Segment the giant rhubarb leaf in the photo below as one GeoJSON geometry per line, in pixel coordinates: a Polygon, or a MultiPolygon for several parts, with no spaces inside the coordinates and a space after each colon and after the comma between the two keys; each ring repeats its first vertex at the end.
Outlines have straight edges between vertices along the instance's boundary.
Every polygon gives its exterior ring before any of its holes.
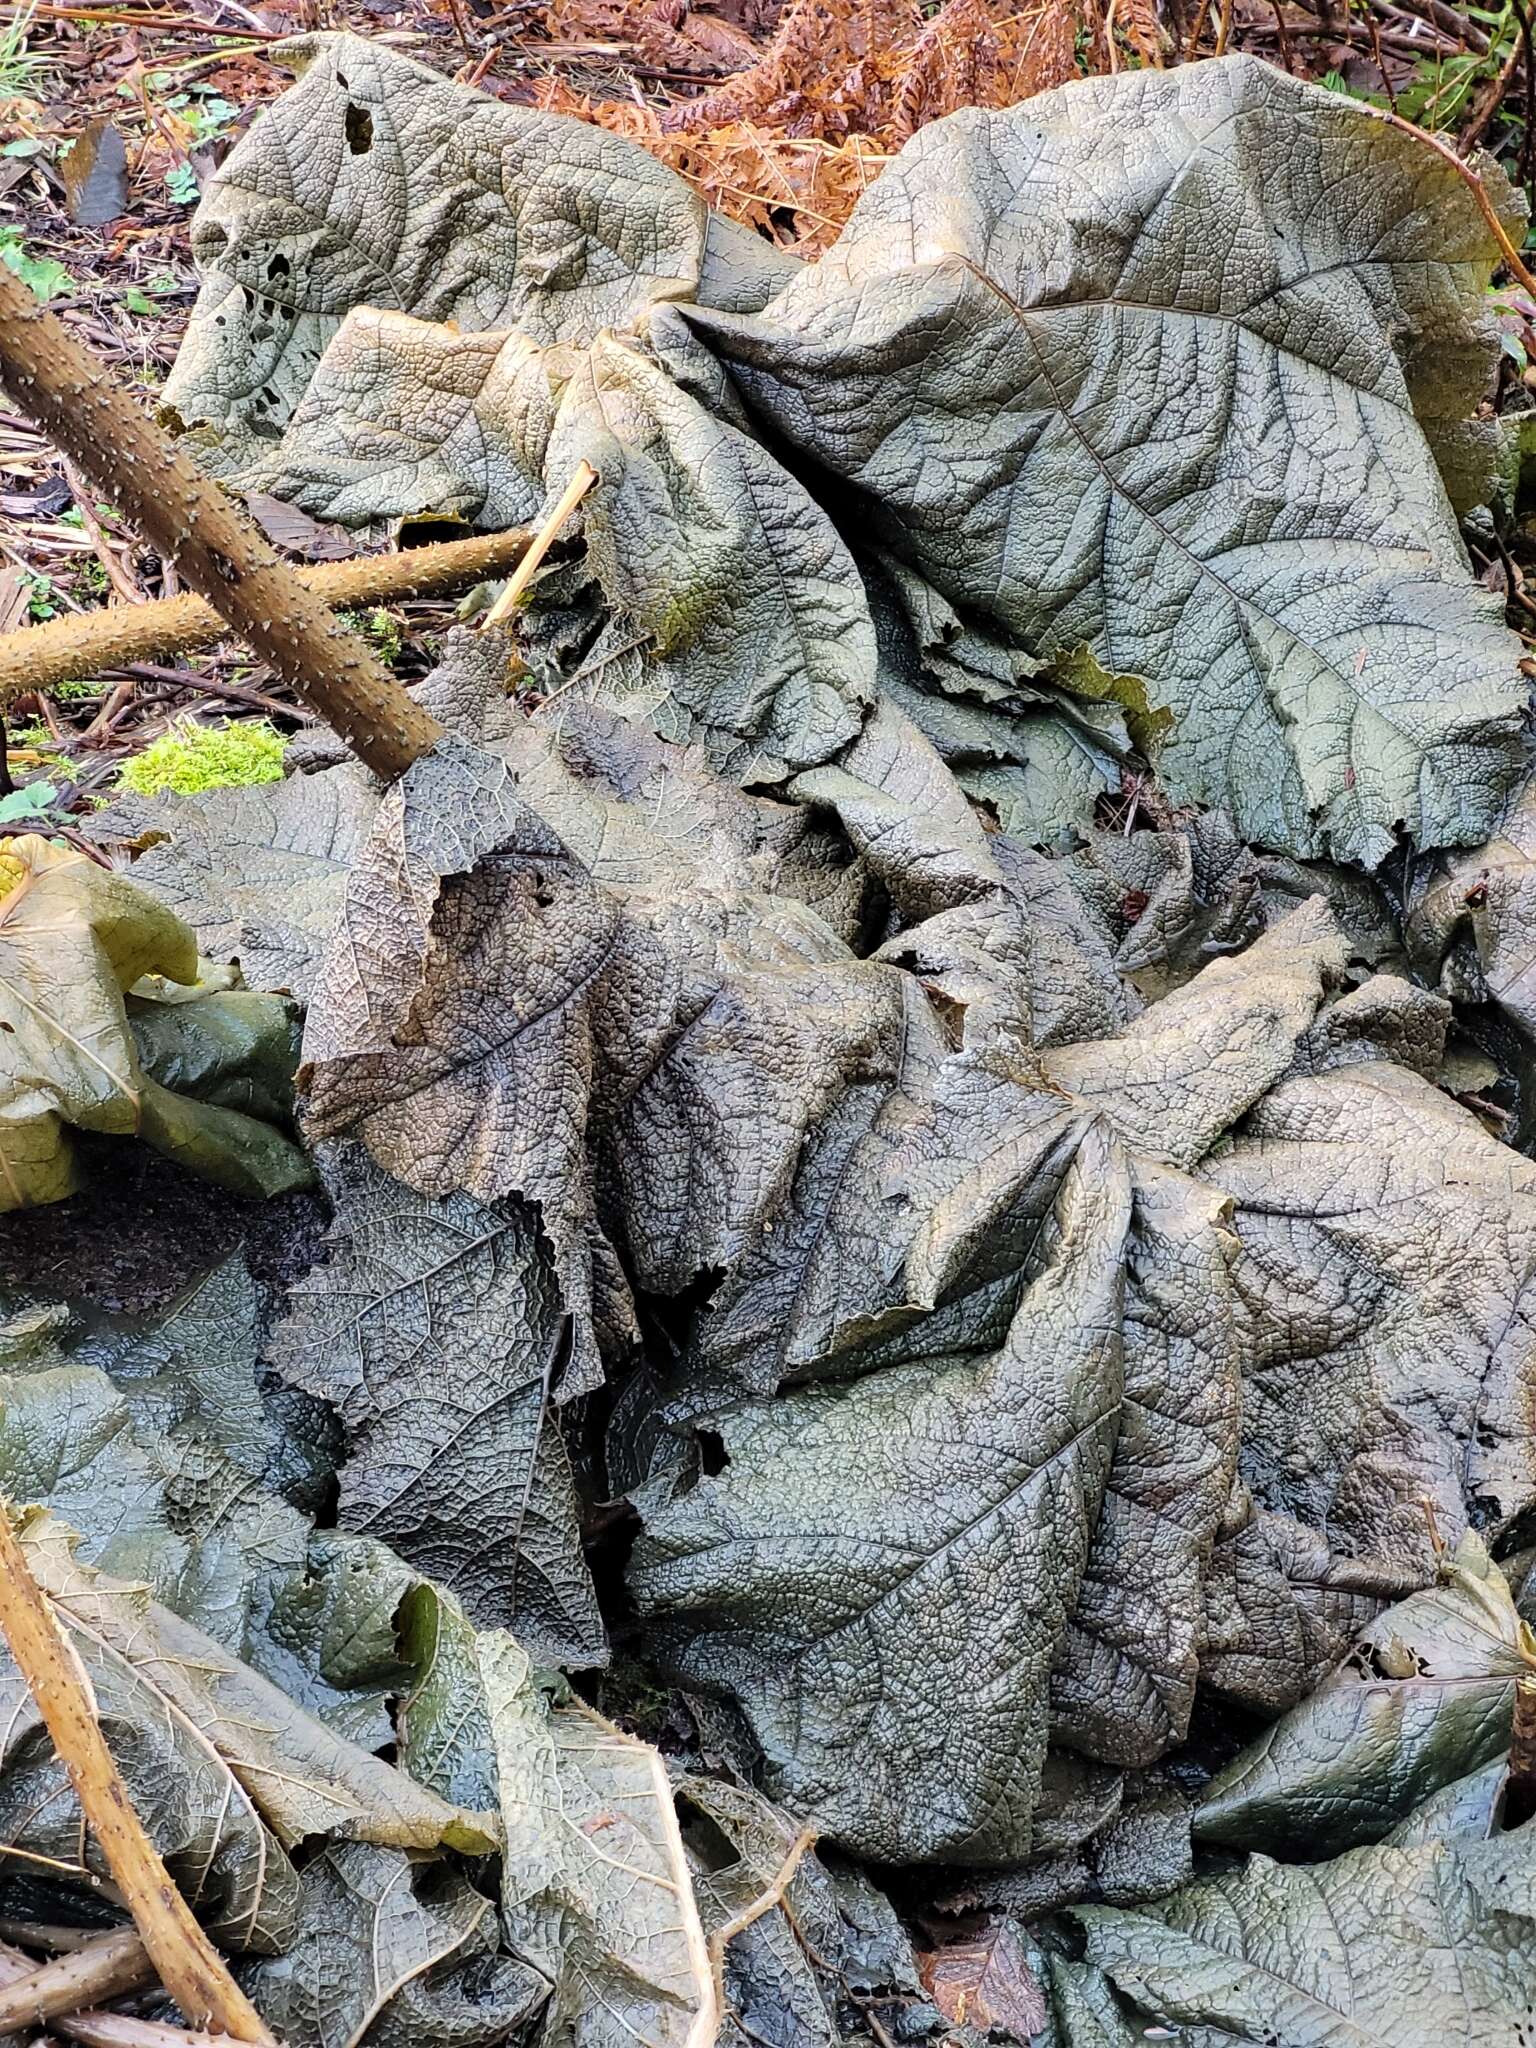
{"type": "MultiPolygon", "coordinates": [[[[310,1835],[426,1849],[448,1844],[481,1854],[495,1845],[486,1817],[463,1812],[365,1751],[346,1742],[197,1628],[149,1600],[144,1588],[110,1578],[76,1561],[71,1533],[45,1512],[24,1515],[20,1534],[33,1574],[88,1674],[136,1803],[194,1901],[202,1899],[233,1946],[269,1950],[286,1945],[296,1905],[296,1882],[285,1853],[310,1835]]],[[[3,1784],[9,1842],[78,1869],[80,1822],[63,1764],[55,1757],[25,1684],[7,1660],[0,1674],[0,1715],[6,1730],[3,1784]]]]}
{"type": "Polygon", "coordinates": [[[1175,795],[1229,807],[1244,838],[1304,854],[1327,849],[1374,864],[1401,824],[1421,845],[1466,844],[1485,835],[1518,764],[1519,651],[1469,574],[1434,452],[1462,486],[1495,339],[1480,300],[1499,248],[1466,185],[1424,145],[1344,101],[1245,59],[1079,82],[1000,113],[969,110],[924,129],[863,199],[834,247],[753,318],[683,307],[675,313],[728,362],[750,410],[856,495],[860,523],[955,604],[1046,657],[1088,644],[1104,669],[1143,677],[1149,706],[1171,720],[1158,765],[1175,795]]]}
{"type": "Polygon", "coordinates": [[[493,2048],[520,2036],[547,1989],[539,1975],[514,1957],[499,1954],[493,1904],[459,1871],[390,1850],[356,1843],[332,1846],[306,1865],[301,1877],[295,1937],[283,1957],[246,1967],[244,1985],[288,2048],[392,2048],[493,2048]]]}
{"type": "Polygon", "coordinates": [[[1517,1614],[1506,1582],[1475,1536],[1468,1536],[1442,1568],[1439,1584],[1384,1612],[1360,1635],[1348,1659],[1319,1688],[1224,1768],[1208,1786],[1194,1822],[1199,1839],[1311,1860],[1378,1840],[1430,1794],[1507,1753],[1516,1679],[1536,1664],[1536,1642],[1517,1614]]]}
{"type": "MultiPolygon", "coordinates": [[[[579,122],[494,101],[360,36],[328,35],[290,41],[285,51],[303,75],[229,156],[197,215],[195,250],[204,280],[185,343],[164,393],[166,406],[197,435],[200,454],[227,469],[270,449],[347,310],[361,304],[472,329],[514,326],[535,342],[588,340],[604,327],[621,327],[659,298],[685,295],[718,305],[759,305],[789,267],[759,236],[710,214],[691,188],[639,147],[579,122]]],[[[394,502],[377,498],[353,514],[371,517],[394,502]]]]}
{"type": "MultiPolygon", "coordinates": [[[[1294,1868],[1254,1855],[1238,1872],[1198,1882],[1139,1914],[1098,1907],[1074,1909],[1086,1932],[1089,1958],[1141,2011],[1211,2047],[1266,2040],[1300,2048],[1485,2048],[1492,2043],[1518,2044],[1529,2022],[1531,1972],[1536,1966],[1536,1837],[1528,1827],[1484,1842],[1442,1839],[1421,1846],[1362,1848],[1328,1863],[1294,1868]]],[[[1113,2000],[1099,2005],[1094,2028],[1067,2033],[1074,2047],[1146,2037],[1139,2029],[1112,2030],[1113,2000]]]]}
{"type": "Polygon", "coordinates": [[[351,1444],[337,1512],[342,1526],[372,1534],[458,1594],[475,1620],[510,1624],[551,1663],[592,1664],[606,1657],[605,1635],[581,1549],[574,1482],[555,1418],[553,1392],[564,1360],[565,1326],[555,1277],[532,1212],[516,1201],[485,1207],[466,1195],[426,1198],[380,1172],[357,1146],[326,1159],[325,1178],[336,1212],[326,1260],[294,1289],[271,1355],[286,1378],[339,1407],[351,1444]]]}
{"type": "Polygon", "coordinates": [[[508,1937],[555,1985],[546,2043],[552,2048],[628,2048],[638,2039],[658,2048],[712,2048],[720,2018],[715,1983],[664,1761],[655,1749],[616,1728],[575,1698],[550,1700],[531,1680],[527,1659],[512,1639],[493,1634],[477,1638],[477,1663],[489,1708],[506,1845],[502,1867],[502,1909],[508,1937]]]}
{"type": "Polygon", "coordinates": [[[652,1515],[635,1556],[633,1583],[648,1616],[653,1650],[686,1679],[728,1685],[747,1706],[777,1791],[864,1852],[896,1860],[941,1856],[980,1863],[1026,1851],[1044,1751],[1045,1709],[1056,1646],[1081,1580],[1108,1473],[1124,1382],[1120,1324],[1121,1264],[1131,1199],[1124,1164],[1113,1145],[1095,1134],[1077,1155],[1046,1231],[1060,1252],[1023,1296],[995,1352],[980,1359],[939,1354],[863,1378],[718,1417],[728,1465],[721,1481],[703,1479],[652,1515]],[[954,1713],[948,1679],[957,1666],[967,1672],[968,1708],[954,1713]]]}
{"type": "Polygon", "coordinates": [[[272,1115],[289,1053],[287,1020],[273,998],[251,999],[242,1018],[221,1010],[221,1034],[201,1034],[190,1011],[168,1032],[155,1028],[153,1002],[143,1004],[145,1048],[142,1056],[124,999],[137,983],[195,983],[199,966],[192,932],[151,894],[79,854],[32,835],[0,842],[0,1211],[62,1198],[75,1185],[65,1126],[143,1138],[203,1175],[245,1194],[273,1194],[306,1184],[308,1163],[286,1135],[263,1118],[217,1100],[232,1067],[245,1069],[250,1088],[234,1087],[230,1098],[272,1115]],[[179,1094],[153,1077],[155,1069],[193,1094],[179,1094]]]}

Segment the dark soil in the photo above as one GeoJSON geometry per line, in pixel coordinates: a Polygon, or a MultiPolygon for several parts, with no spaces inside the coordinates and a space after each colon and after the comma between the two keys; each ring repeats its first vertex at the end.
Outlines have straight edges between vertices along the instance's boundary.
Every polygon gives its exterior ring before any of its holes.
{"type": "Polygon", "coordinates": [[[251,1269],[258,1282],[274,1292],[292,1282],[319,1258],[326,1221],[326,1207],[316,1194],[301,1193],[264,1201],[242,1199],[202,1182],[136,1142],[80,1135],[75,1139],[84,1191],[61,1203],[0,1217],[0,1289],[84,1299],[113,1312],[142,1314],[161,1309],[243,1241],[251,1269]]]}

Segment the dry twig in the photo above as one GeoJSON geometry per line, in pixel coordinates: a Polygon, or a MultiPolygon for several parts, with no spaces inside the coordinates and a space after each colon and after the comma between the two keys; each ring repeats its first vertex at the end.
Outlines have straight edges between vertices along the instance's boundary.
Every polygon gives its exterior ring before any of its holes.
{"type": "Polygon", "coordinates": [[[87,1677],[33,1577],[8,1507],[0,1502],[0,1630],[39,1710],[87,1821],[128,1907],[141,1940],[169,1993],[194,2025],[210,2027],[240,2041],[276,2048],[275,2040],[178,1892],[133,1807],[101,1730],[87,1677]]]}
{"type": "MultiPolygon", "coordinates": [[[[211,605],[191,595],[128,607],[112,607],[61,618],[0,637],[0,707],[28,690],[51,688],[62,682],[199,650],[225,637],[230,629],[211,605]]],[[[329,607],[387,603],[443,593],[511,571],[523,557],[530,537],[520,529],[434,544],[396,554],[359,556],[294,570],[297,580],[329,607]]],[[[247,698],[251,693],[209,684],[219,694],[247,698]]]]}

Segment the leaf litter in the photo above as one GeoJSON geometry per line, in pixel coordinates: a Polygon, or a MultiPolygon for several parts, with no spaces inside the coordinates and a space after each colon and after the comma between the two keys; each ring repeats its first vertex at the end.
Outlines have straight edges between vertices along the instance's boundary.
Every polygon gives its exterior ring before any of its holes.
{"type": "MultiPolygon", "coordinates": [[[[1493,490],[1499,428],[1479,407],[1500,342],[1484,298],[1500,243],[1465,181],[1413,137],[1245,58],[1096,80],[922,127],[811,263],[751,235],[625,138],[486,100],[379,44],[320,34],[290,48],[300,74],[212,180],[194,229],[203,286],[165,403],[208,466],[313,518],[537,522],[586,462],[597,478],[508,632],[457,633],[419,695],[450,733],[388,789],[322,745],[293,749],[281,783],[121,800],[94,822],[113,871],[29,836],[5,843],[6,1181],[14,1207],[71,1192],[70,1128],[145,1140],[254,1198],[317,1177],[331,1217],[320,1261],[281,1287],[257,1283],[239,1249],[150,1317],[16,1289],[0,1323],[0,1484],[152,1838],[270,2025],[291,2045],[1015,2040],[1521,2043],[1536,1979],[1536,1839],[1507,1766],[1517,1686],[1534,1665],[1536,1183],[1524,1152],[1526,767],[1519,646],[1468,569],[1456,517],[1493,490]]],[[[101,1924],[103,1873],[21,1678],[7,1665],[0,1907],[12,1920],[101,1924]]]]}

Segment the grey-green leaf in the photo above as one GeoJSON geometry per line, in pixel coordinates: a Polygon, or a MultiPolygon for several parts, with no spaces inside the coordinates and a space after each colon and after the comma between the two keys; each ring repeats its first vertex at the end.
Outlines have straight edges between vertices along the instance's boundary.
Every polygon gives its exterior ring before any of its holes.
{"type": "Polygon", "coordinates": [[[1536,1836],[1529,1827],[1484,1842],[1440,1841],[1413,1848],[1363,1847],[1322,1865],[1288,1866],[1254,1855],[1240,1871],[1196,1883],[1140,1914],[1084,1906],[1073,1910],[1086,1932],[1088,1956],[1144,2013],[1192,2033],[1204,2048],[1265,2040],[1286,2048],[1507,2048],[1517,2048],[1529,2026],[1531,1974],[1536,1967],[1536,1836]]]}
{"type": "Polygon", "coordinates": [[[271,1360],[289,1381],[336,1405],[345,1424],[352,1455],[341,1473],[340,1525],[375,1536],[458,1595],[475,1621],[509,1625],[546,1661],[580,1666],[604,1661],[607,1641],[581,1548],[575,1487],[555,1414],[554,1392],[564,1360],[566,1326],[556,1278],[533,1211],[511,1200],[488,1208],[465,1195],[425,1198],[384,1173],[356,1146],[331,1149],[324,1175],[336,1211],[326,1258],[290,1293],[288,1317],[275,1335],[271,1360]]]}
{"type": "Polygon", "coordinates": [[[1440,1583],[1378,1616],[1359,1637],[1348,1660],[1311,1695],[1263,1733],[1210,1782],[1194,1819],[1198,1839],[1309,1861],[1379,1840],[1432,1793],[1505,1755],[1509,1747],[1515,1680],[1526,1666],[1520,1621],[1506,1583],[1477,1538],[1469,1534],[1442,1569],[1440,1583]]]}
{"type": "Polygon", "coordinates": [[[1109,1467],[1124,1384],[1119,1324],[1123,1242],[1131,1208],[1124,1165],[1111,1144],[1090,1133],[1071,1168],[1047,1232],[1044,1264],[992,1354],[930,1357],[859,1380],[746,1407],[717,1419],[727,1465],[650,1514],[630,1572],[655,1657],[687,1683],[730,1689],[743,1704],[767,1760],[770,1788],[860,1853],[886,1859],[1008,1860],[1026,1851],[1044,1751],[1044,1706],[1057,1642],[1083,1573],[1109,1467]],[[956,1716],[950,1693],[956,1672],[965,1674],[969,1708],[956,1716]]]}
{"type": "Polygon", "coordinates": [[[1229,808],[1245,838],[1305,855],[1330,849],[1372,866],[1402,826],[1422,846],[1472,843],[1486,834],[1518,766],[1519,650],[1469,572],[1434,450],[1466,486],[1475,412],[1497,343],[1481,300],[1499,248],[1470,191],[1425,146],[1350,103],[1248,58],[1081,81],[999,113],[969,109],[923,130],[863,199],[834,247],[753,318],[682,308],[681,315],[728,363],[750,409],[853,492],[870,534],[964,610],[1046,657],[1087,645],[1105,669],[1142,677],[1151,710],[1172,718],[1158,766],[1174,796],[1229,808]]]}

